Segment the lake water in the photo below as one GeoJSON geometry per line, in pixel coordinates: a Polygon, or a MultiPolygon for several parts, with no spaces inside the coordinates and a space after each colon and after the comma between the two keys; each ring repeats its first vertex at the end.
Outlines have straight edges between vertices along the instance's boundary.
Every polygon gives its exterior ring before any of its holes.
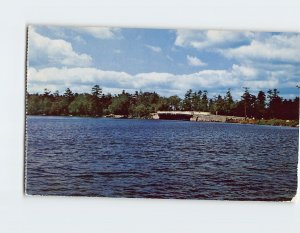
{"type": "Polygon", "coordinates": [[[289,200],[295,195],[297,187],[298,134],[297,128],[250,125],[177,121],[92,118],[60,117],[38,117],[28,116],[27,121],[27,141],[26,190],[27,194],[54,195],[156,198],[216,199],[239,200],[289,200]]]}

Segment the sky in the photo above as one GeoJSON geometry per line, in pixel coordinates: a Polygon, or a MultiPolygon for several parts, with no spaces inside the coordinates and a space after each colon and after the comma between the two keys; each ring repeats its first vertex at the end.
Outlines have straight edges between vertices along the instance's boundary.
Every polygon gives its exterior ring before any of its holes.
{"type": "Polygon", "coordinates": [[[79,27],[45,26],[34,25],[28,27],[27,92],[32,93],[43,93],[45,88],[53,92],[57,90],[62,94],[69,87],[73,92],[84,93],[90,93],[93,86],[98,85],[103,89],[103,93],[117,94],[125,90],[132,94],[136,91],[154,91],[163,96],[177,95],[183,97],[188,88],[194,91],[207,90],[210,97],[220,94],[224,95],[229,88],[236,100],[242,95],[244,87],[248,87],[251,93],[256,94],[259,90],[278,89],[284,98],[293,98],[299,95],[296,87],[300,82],[300,33],[282,33],[239,31],[168,29],[108,28],[110,27],[79,27]]]}

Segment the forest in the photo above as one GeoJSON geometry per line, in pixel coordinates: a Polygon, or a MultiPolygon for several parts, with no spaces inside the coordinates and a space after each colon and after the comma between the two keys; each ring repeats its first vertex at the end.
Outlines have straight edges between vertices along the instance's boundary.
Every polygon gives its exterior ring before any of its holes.
{"type": "Polygon", "coordinates": [[[280,96],[280,92],[276,89],[271,89],[266,92],[259,91],[257,95],[250,94],[250,88],[244,88],[244,92],[239,100],[234,100],[229,88],[224,96],[219,95],[209,98],[207,91],[194,91],[190,89],[185,94],[183,99],[176,95],[168,97],[161,96],[155,92],[147,92],[137,91],[133,94],[128,93],[124,90],[119,94],[115,95],[107,94],[103,94],[102,89],[98,84],[91,88],[91,93],[74,93],[68,87],[62,95],[57,91],[53,93],[46,88],[43,94],[31,94],[27,93],[27,114],[30,115],[77,116],[85,116],[98,117],[112,115],[120,115],[131,118],[150,118],[151,114],[160,111],[202,111],[220,115],[239,116],[247,118],[266,119],[299,120],[299,96],[292,99],[285,99],[280,96]]]}

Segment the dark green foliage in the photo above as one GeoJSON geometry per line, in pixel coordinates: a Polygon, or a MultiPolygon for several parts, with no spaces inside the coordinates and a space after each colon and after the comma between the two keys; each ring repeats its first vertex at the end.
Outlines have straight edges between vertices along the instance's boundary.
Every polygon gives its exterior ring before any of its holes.
{"type": "Polygon", "coordinates": [[[142,118],[150,118],[152,113],[159,111],[208,111],[213,114],[224,115],[241,116],[246,118],[265,119],[299,120],[299,99],[297,96],[294,100],[280,98],[278,89],[269,90],[267,97],[263,91],[259,91],[257,96],[251,94],[248,87],[245,90],[239,101],[234,101],[229,88],[224,97],[219,95],[209,100],[207,90],[194,92],[191,89],[187,91],[183,99],[175,95],[168,97],[159,96],[156,92],[148,92],[136,91],[133,95],[124,91],[120,94],[113,96],[110,94],[103,94],[100,85],[95,85],[91,90],[91,94],[85,93],[81,94],[73,93],[68,87],[62,96],[58,91],[53,93],[46,89],[43,94],[27,94],[27,114],[32,115],[60,115],[65,116],[69,115],[80,116],[101,116],[113,114],[114,115],[121,115],[125,117],[142,118]]]}
{"type": "Polygon", "coordinates": [[[90,113],[90,115],[95,116],[102,116],[103,112],[103,107],[101,99],[102,91],[102,89],[98,86],[100,85],[96,85],[92,88],[91,95],[90,97],[89,95],[89,100],[87,101],[91,104],[88,106],[86,106],[88,109],[90,113]]]}
{"type": "Polygon", "coordinates": [[[161,101],[161,99],[157,93],[153,92],[154,93],[148,92],[144,92],[140,91],[139,94],[137,91],[134,95],[130,96],[129,94],[130,99],[131,98],[129,110],[129,114],[133,117],[144,118],[149,118],[151,114],[159,110],[163,104],[161,101]]]}
{"type": "Polygon", "coordinates": [[[168,98],[167,99],[167,106],[168,106],[170,110],[176,111],[180,110],[181,100],[176,94],[175,96],[171,96],[168,98]]]}
{"type": "Polygon", "coordinates": [[[278,119],[282,117],[282,113],[277,110],[282,108],[282,99],[279,95],[279,91],[277,89],[271,90],[271,89],[267,92],[268,94],[268,99],[269,103],[268,104],[268,109],[267,114],[268,118],[278,118],[278,119]]]}
{"type": "Polygon", "coordinates": [[[266,110],[266,96],[264,92],[263,91],[259,91],[256,99],[255,110],[256,115],[255,117],[259,119],[263,118],[264,114],[265,116],[266,110]]]}
{"type": "Polygon", "coordinates": [[[184,98],[182,106],[184,111],[191,111],[193,107],[192,104],[193,106],[193,100],[195,99],[195,95],[193,94],[191,89],[190,89],[186,92],[185,97],[186,98],[184,98]]]}
{"type": "Polygon", "coordinates": [[[233,107],[234,109],[234,101],[232,96],[231,93],[230,89],[228,89],[224,98],[224,111],[225,115],[230,115],[230,112],[231,114],[233,107]]]}
{"type": "Polygon", "coordinates": [[[90,96],[82,94],[81,94],[77,96],[76,96],[74,100],[69,104],[68,108],[68,112],[72,115],[85,116],[90,115],[94,116],[94,111],[92,111],[93,102],[91,101],[90,100],[90,96]]]}
{"type": "Polygon", "coordinates": [[[122,94],[120,94],[112,99],[112,103],[109,106],[109,112],[116,115],[121,115],[128,116],[129,114],[130,100],[129,96],[130,97],[128,93],[125,93],[125,91],[123,91],[122,94]]]}

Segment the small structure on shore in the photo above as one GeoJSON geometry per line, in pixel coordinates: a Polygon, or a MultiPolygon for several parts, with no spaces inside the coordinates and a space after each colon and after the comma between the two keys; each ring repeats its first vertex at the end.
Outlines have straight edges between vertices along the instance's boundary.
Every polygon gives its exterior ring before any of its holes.
{"type": "Polygon", "coordinates": [[[159,111],[157,112],[159,119],[172,120],[183,120],[190,121],[190,120],[193,116],[193,112],[191,111],[159,111]]]}
{"type": "Polygon", "coordinates": [[[159,111],[155,114],[153,114],[152,119],[176,120],[194,121],[215,122],[237,122],[242,120],[244,118],[240,117],[232,116],[214,115],[209,112],[188,111],[159,111]]]}

